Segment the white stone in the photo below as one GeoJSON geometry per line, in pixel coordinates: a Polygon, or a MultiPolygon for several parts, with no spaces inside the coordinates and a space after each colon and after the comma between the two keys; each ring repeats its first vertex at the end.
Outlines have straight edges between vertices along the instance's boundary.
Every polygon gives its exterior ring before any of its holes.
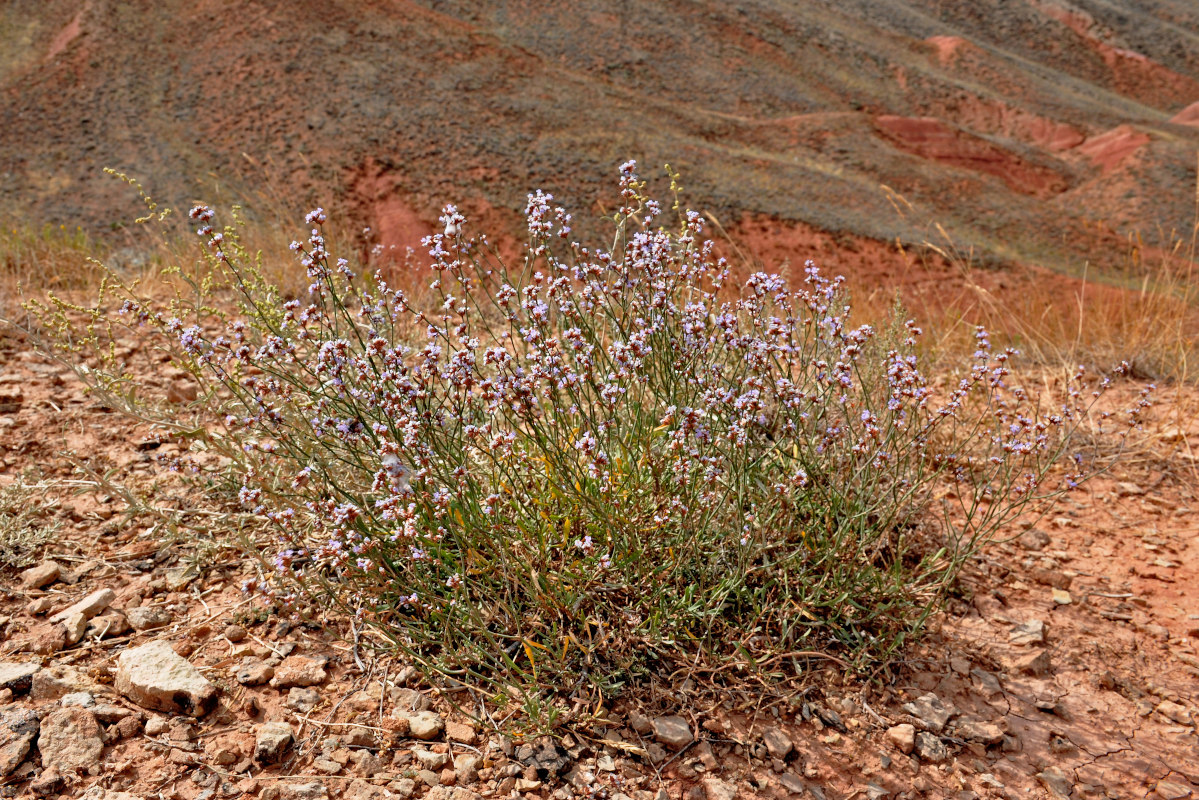
{"type": "Polygon", "coordinates": [[[41,669],[40,665],[32,662],[0,662],[0,689],[10,689],[14,695],[28,692],[32,685],[33,676],[41,669]]]}
{"type": "Polygon", "coordinates": [[[422,768],[430,770],[440,770],[446,766],[450,760],[449,754],[445,753],[437,753],[421,748],[413,750],[413,754],[422,768]]]}
{"type": "Polygon", "coordinates": [[[402,715],[409,721],[410,733],[413,738],[424,740],[430,740],[438,737],[444,729],[444,721],[439,714],[429,711],[406,712],[402,715]]]}
{"type": "Polygon", "coordinates": [[[154,710],[202,717],[215,707],[217,700],[217,690],[196,668],[173,651],[166,641],[155,641],[124,652],[119,656],[115,686],[119,692],[142,707],[154,710]]]}
{"type": "Polygon", "coordinates": [[[98,614],[109,606],[116,596],[112,589],[102,589],[93,592],[71,606],[50,617],[49,622],[54,623],[65,622],[69,617],[79,614],[88,619],[98,614]]]}
{"type": "Polygon", "coordinates": [[[60,701],[61,707],[74,707],[89,708],[96,705],[95,696],[89,692],[74,692],[63,696],[60,701]]]}

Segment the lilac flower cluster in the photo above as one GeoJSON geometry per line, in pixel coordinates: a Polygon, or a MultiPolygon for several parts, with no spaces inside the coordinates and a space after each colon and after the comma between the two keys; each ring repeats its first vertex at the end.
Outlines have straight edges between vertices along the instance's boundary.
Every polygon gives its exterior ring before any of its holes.
{"type": "MultiPolygon", "coordinates": [[[[947,389],[935,389],[919,368],[920,328],[910,320],[881,329],[854,321],[842,278],[828,278],[809,261],[796,288],[783,275],[757,271],[739,281],[693,211],[681,211],[674,225],[653,225],[664,216],[629,162],[621,166],[614,246],[594,249],[572,240],[572,218],[544,192],[530,193],[525,211],[529,242],[520,264],[487,263],[465,217],[452,204],[442,209],[441,232],[425,238],[432,280],[415,296],[375,275],[364,279],[330,253],[322,208],[308,214],[309,236],[291,246],[311,282],[305,298],[280,301],[237,274],[253,314],[218,331],[157,317],[183,353],[225,385],[233,406],[223,417],[228,438],[239,445],[246,483],[238,499],[248,510],[268,516],[280,534],[273,570],[291,583],[319,587],[356,612],[432,641],[448,628],[483,635],[530,636],[550,613],[580,622],[616,596],[636,606],[640,580],[693,585],[715,593],[734,574],[748,586],[768,563],[790,583],[816,566],[819,548],[859,570],[865,588],[883,550],[898,554],[897,535],[923,523],[935,489],[954,482],[959,505],[945,516],[949,544],[964,553],[1032,503],[1081,480],[1081,470],[1053,473],[1072,432],[1087,416],[1083,373],[1076,374],[1064,401],[1048,411],[1043,398],[1010,385],[1012,349],[994,350],[987,330],[977,329],[973,357],[947,389]]],[[[200,205],[190,212],[217,263],[242,270],[227,256],[229,232],[214,229],[212,210],[200,205]]],[[[659,624],[660,615],[641,607],[612,617],[636,626],[659,624]]],[[[294,600],[295,590],[265,579],[259,588],[294,600]]],[[[1148,398],[1125,415],[1125,425],[1137,425],[1148,398]]],[[[135,304],[124,311],[152,318],[135,304]]]]}

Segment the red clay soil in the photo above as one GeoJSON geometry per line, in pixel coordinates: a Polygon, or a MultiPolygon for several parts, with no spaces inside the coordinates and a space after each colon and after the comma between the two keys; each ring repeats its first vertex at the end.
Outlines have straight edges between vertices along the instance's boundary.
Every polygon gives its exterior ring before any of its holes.
{"type": "Polygon", "coordinates": [[[1199,91],[1199,85],[1192,76],[1180,74],[1145,55],[1122,45],[1121,38],[1087,11],[1060,0],[1034,0],[1032,4],[1048,16],[1060,22],[1098,53],[1111,72],[1112,78],[1123,93],[1134,95],[1139,90],[1147,90],[1158,96],[1166,95],[1185,102],[1199,91]]]}
{"type": "Polygon", "coordinates": [[[992,175],[998,178],[1013,191],[1036,196],[1058,195],[1068,187],[1068,181],[1065,177],[1046,168],[1028,163],[1015,154],[982,138],[951,127],[941,120],[930,118],[911,118],[885,115],[875,118],[874,123],[880,134],[898,148],[926,160],[953,167],[992,175]]]}
{"type": "Polygon", "coordinates": [[[1076,147],[1086,139],[1086,133],[1079,127],[1038,114],[999,99],[964,96],[947,100],[945,104],[935,108],[938,114],[963,129],[986,135],[998,136],[1016,142],[1022,142],[1051,153],[1061,153],[1076,147]]]}
{"type": "MultiPolygon", "coordinates": [[[[1190,0],[1077,5],[1060,0],[862,3],[575,4],[371,2],[124,3],[113,0],[16,0],[0,5],[0,204],[7,220],[112,231],[143,211],[124,185],[99,174],[106,165],[128,170],[168,205],[248,201],[258,219],[323,203],[364,232],[364,250],[397,262],[435,227],[440,205],[456,201],[506,258],[517,257],[525,192],[551,190],[583,226],[613,206],[615,165],[634,157],[662,191],[659,163],[681,168],[688,206],[711,210],[736,244],[721,245],[741,269],[795,270],[812,257],[877,306],[899,291],[914,309],[934,311],[974,298],[1075,297],[1078,284],[1048,269],[1122,263],[1131,230],[1191,230],[1199,128],[1199,8],[1190,0]],[[920,243],[940,222],[985,270],[897,251],[893,242],[920,243]]],[[[190,494],[173,470],[203,456],[99,406],[67,370],[0,330],[0,484],[21,475],[50,484],[59,532],[41,556],[59,564],[57,579],[33,589],[10,570],[0,573],[0,664],[32,663],[40,676],[0,691],[0,797],[87,797],[91,800],[344,798],[698,800],[745,798],[1156,798],[1179,800],[1199,794],[1199,530],[1196,526],[1199,431],[1194,390],[1166,389],[1156,420],[1119,469],[1065,498],[1055,514],[986,552],[965,575],[961,595],[898,662],[865,681],[813,664],[807,691],[795,695],[770,685],[716,698],[665,678],[644,690],[638,709],[619,702],[557,744],[500,736],[489,713],[414,678],[401,662],[374,652],[344,618],[303,625],[256,611],[239,590],[250,566],[218,541],[178,537],[146,515],[126,520],[118,493],[81,490],[79,465],[153,493],[153,501],[202,522],[211,500],[190,494]],[[198,720],[147,710],[114,690],[116,659],[124,649],[162,639],[218,687],[218,708],[198,720]],[[91,592],[113,590],[107,621],[70,646],[50,616],[91,592]],[[288,723],[295,740],[273,764],[254,754],[266,721],[288,723]],[[415,739],[407,713],[427,705],[447,726],[429,741],[415,739]],[[680,743],[640,717],[680,716],[695,740],[680,743]],[[310,688],[253,678],[294,666],[313,676],[310,688]],[[77,767],[51,769],[73,738],[77,767]],[[126,630],[130,618],[161,623],[126,630]],[[65,719],[75,734],[51,733],[65,719]]],[[[135,342],[119,343],[131,369],[164,395],[187,398],[187,382],[135,342]]],[[[1116,387],[1129,403],[1140,385],[1116,387]]]]}
{"type": "Polygon", "coordinates": [[[1085,156],[1106,175],[1115,170],[1131,156],[1151,141],[1150,137],[1128,125],[1121,125],[1111,131],[1089,138],[1076,149],[1085,156]]]}
{"type": "Polygon", "coordinates": [[[1171,123],[1190,126],[1199,126],[1199,101],[1188,106],[1170,119],[1171,123]]]}
{"type": "Polygon", "coordinates": [[[937,61],[943,66],[947,66],[953,62],[960,52],[971,48],[971,44],[963,37],[941,35],[929,37],[925,40],[935,48],[937,61]]]}

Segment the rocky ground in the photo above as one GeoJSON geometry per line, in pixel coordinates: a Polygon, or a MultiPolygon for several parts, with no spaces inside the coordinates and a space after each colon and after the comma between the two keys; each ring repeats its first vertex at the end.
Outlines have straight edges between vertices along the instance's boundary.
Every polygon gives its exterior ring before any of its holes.
{"type": "MultiPolygon", "coordinates": [[[[1191,406],[1194,392],[1165,390],[1154,428],[1118,473],[1095,480],[1046,519],[990,550],[965,577],[965,591],[904,659],[868,678],[843,679],[834,669],[814,674],[794,693],[767,687],[712,697],[683,680],[597,711],[600,721],[555,740],[498,733],[505,719],[468,692],[429,687],[400,661],[378,654],[344,619],[304,626],[260,613],[238,589],[249,568],[232,550],[175,540],[143,515],[127,520],[120,496],[81,484],[79,463],[127,485],[157,486],[157,502],[188,510],[170,471],[180,448],[95,403],[68,370],[9,340],[0,348],[0,475],[5,486],[21,474],[47,484],[54,504],[38,520],[59,530],[30,567],[0,573],[0,797],[180,798],[469,800],[478,797],[730,800],[737,797],[888,798],[1185,798],[1199,792],[1199,609],[1195,477],[1199,424],[1167,412],[1191,406]]],[[[189,393],[176,375],[162,373],[146,380],[181,400],[189,393]]]]}

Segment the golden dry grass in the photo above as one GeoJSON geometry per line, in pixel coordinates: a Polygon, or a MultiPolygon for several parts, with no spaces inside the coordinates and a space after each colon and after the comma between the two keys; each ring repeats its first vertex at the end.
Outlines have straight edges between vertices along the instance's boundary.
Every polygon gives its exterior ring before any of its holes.
{"type": "Polygon", "coordinates": [[[1064,280],[1033,274],[1019,292],[1009,292],[1001,297],[981,286],[969,261],[947,244],[924,243],[927,250],[953,262],[960,270],[963,288],[924,320],[942,346],[951,347],[954,342],[967,346],[973,324],[984,325],[1022,351],[1026,359],[1040,365],[1069,367],[1082,364],[1104,368],[1126,360],[1133,366],[1133,376],[1187,383],[1195,382],[1199,342],[1199,286],[1195,282],[1195,259],[1199,225],[1186,239],[1174,236],[1170,247],[1150,249],[1138,245],[1139,237],[1131,236],[1123,270],[1106,274],[1087,271],[1077,280],[1064,280]]]}

